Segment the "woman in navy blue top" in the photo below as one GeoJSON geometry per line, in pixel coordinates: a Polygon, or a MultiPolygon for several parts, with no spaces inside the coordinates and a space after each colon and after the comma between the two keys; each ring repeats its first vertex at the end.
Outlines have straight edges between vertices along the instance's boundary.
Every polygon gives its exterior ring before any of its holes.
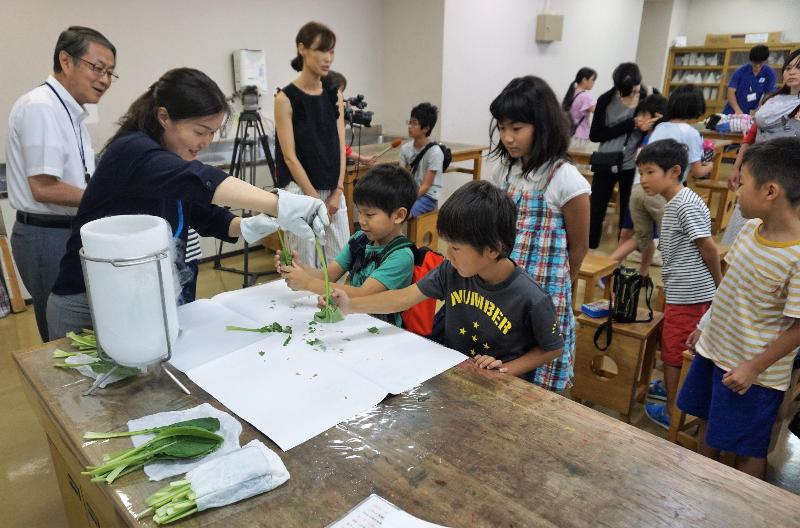
{"type": "Polygon", "coordinates": [[[274,194],[251,185],[196,160],[197,154],[208,146],[228,115],[229,109],[224,95],[214,81],[198,70],[179,67],[166,73],[133,103],[121,121],[119,130],[109,141],[81,200],[57,279],[48,302],[50,334],[55,340],[68,332],[92,327],[79,253],[81,247],[80,228],[88,222],[107,216],[131,214],[146,214],[161,217],[168,221],[179,243],[175,264],[184,264],[180,248],[184,248],[189,224],[202,235],[234,242],[240,234],[249,242],[256,241],[280,227],[312,241],[316,232],[321,236],[328,221],[325,205],[318,199],[282,192],[274,194]],[[220,205],[268,213],[242,220],[220,205]]]}

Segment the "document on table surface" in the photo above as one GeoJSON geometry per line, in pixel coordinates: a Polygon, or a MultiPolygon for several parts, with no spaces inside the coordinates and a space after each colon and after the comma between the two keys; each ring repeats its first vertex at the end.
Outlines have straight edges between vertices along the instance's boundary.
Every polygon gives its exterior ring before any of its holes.
{"type": "Polygon", "coordinates": [[[282,280],[263,285],[221,294],[204,302],[196,301],[181,308],[178,313],[182,332],[173,362],[195,382],[237,414],[251,423],[286,451],[377,404],[388,394],[399,394],[467,359],[464,355],[364,314],[349,315],[344,321],[333,324],[319,324],[311,322],[316,311],[316,295],[291,291],[282,280]],[[227,325],[257,328],[276,322],[291,332],[256,333],[224,330],[227,325]]]}
{"type": "Polygon", "coordinates": [[[376,494],[372,494],[349,512],[340,520],[328,526],[327,528],[445,528],[445,527],[422,520],[404,511],[376,494]]]}

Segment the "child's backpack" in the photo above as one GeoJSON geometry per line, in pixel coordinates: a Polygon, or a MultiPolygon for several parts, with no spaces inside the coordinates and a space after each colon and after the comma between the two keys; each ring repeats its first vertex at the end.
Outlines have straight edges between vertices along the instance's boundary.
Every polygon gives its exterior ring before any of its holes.
{"type": "MultiPolygon", "coordinates": [[[[418,248],[404,236],[398,236],[393,240],[378,254],[372,254],[367,258],[366,253],[366,247],[369,242],[365,234],[361,233],[358,237],[352,237],[348,243],[352,258],[351,271],[356,272],[362,269],[370,262],[376,262],[378,268],[392,252],[405,248],[410,248],[414,256],[414,265],[412,275],[412,285],[445,260],[443,256],[427,247],[418,248]]],[[[404,328],[426,338],[432,333],[436,308],[436,299],[427,299],[401,313],[404,328]]],[[[391,314],[377,314],[374,316],[391,323],[395,322],[391,314]]]]}
{"type": "Polygon", "coordinates": [[[609,307],[608,320],[599,326],[594,336],[595,346],[602,351],[607,350],[611,344],[613,331],[612,321],[623,323],[649,322],[653,320],[653,310],[651,304],[651,299],[654,288],[652,280],[648,276],[643,276],[634,269],[625,267],[619,267],[612,276],[612,300],[609,307]],[[645,292],[645,301],[649,312],[648,319],[637,320],[639,296],[643,288],[645,292]],[[607,332],[605,346],[601,346],[597,343],[604,332],[607,332]]]}
{"type": "Polygon", "coordinates": [[[430,141],[430,142],[426,144],[410,163],[410,173],[413,175],[427,151],[434,146],[439,146],[443,154],[443,160],[442,173],[444,173],[452,162],[452,153],[451,149],[441,142],[430,141]]]}

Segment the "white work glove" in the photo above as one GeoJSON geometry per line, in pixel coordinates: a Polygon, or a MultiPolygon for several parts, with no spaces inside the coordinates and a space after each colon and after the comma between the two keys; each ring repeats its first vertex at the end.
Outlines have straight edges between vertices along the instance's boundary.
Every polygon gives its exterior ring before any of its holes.
{"type": "Polygon", "coordinates": [[[301,238],[308,240],[314,240],[315,235],[320,239],[320,243],[324,243],[325,226],[330,225],[326,207],[323,201],[318,199],[278,189],[278,211],[277,222],[281,228],[292,233],[301,238]]]}
{"type": "Polygon", "coordinates": [[[277,219],[273,217],[263,214],[241,219],[240,228],[242,236],[248,244],[252,244],[277,231],[280,227],[277,219]]]}

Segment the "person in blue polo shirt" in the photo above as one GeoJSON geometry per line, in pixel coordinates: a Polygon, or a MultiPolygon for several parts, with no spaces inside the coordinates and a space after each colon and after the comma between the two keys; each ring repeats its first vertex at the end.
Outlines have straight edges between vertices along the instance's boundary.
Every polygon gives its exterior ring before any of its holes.
{"type": "Polygon", "coordinates": [[[729,81],[727,97],[728,101],[723,110],[723,114],[748,114],[757,108],[764,96],[775,91],[776,87],[776,75],[772,68],[766,64],[769,54],[769,48],[763,44],[752,47],[749,53],[750,64],[745,64],[736,70],[729,81]]]}

